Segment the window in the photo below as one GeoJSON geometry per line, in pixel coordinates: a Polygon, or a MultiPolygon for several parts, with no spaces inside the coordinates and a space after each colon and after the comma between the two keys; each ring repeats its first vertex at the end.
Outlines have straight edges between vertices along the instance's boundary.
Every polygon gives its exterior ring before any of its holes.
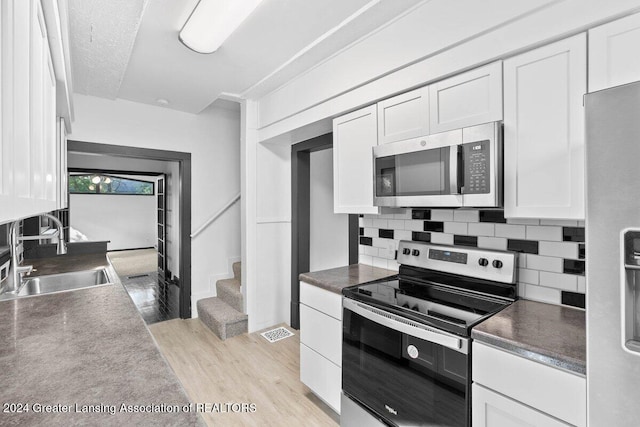
{"type": "Polygon", "coordinates": [[[69,178],[69,194],[96,194],[129,195],[154,195],[154,189],[155,183],[153,182],[107,175],[84,174],[82,175],[71,175],[69,178]]]}

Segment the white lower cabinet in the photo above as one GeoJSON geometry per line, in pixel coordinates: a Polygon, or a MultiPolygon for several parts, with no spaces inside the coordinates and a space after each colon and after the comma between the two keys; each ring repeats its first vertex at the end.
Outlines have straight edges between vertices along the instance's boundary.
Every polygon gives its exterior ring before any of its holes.
{"type": "Polygon", "coordinates": [[[472,418],[474,427],[536,426],[540,427],[555,426],[586,426],[586,381],[585,377],[552,367],[475,341],[472,346],[473,353],[472,362],[472,418]]]}
{"type": "Polygon", "coordinates": [[[548,415],[512,399],[476,384],[472,384],[472,403],[473,407],[472,416],[472,425],[475,427],[529,427],[533,426],[546,427],[564,427],[571,426],[548,415]]]}
{"type": "Polygon", "coordinates": [[[342,295],[328,291],[304,282],[300,282],[300,379],[315,394],[339,414],[340,413],[341,377],[342,330],[342,295]]]}

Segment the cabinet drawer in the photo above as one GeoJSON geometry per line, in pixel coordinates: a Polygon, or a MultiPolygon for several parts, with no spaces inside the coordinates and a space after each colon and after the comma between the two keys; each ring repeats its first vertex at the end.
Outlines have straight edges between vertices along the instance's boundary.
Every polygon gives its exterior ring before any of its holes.
{"type": "Polygon", "coordinates": [[[572,374],[489,346],[474,342],[473,346],[472,369],[474,382],[498,392],[576,426],[586,426],[586,381],[584,377],[572,374]]]}
{"type": "Polygon", "coordinates": [[[342,295],[321,288],[304,282],[300,282],[300,303],[304,304],[330,316],[338,320],[342,320],[342,295]]]}
{"type": "Polygon", "coordinates": [[[529,427],[533,426],[540,427],[568,427],[569,425],[537,410],[480,386],[476,384],[472,384],[472,425],[475,427],[529,427]]]}
{"type": "Polygon", "coordinates": [[[306,385],[319,397],[335,411],[339,414],[340,410],[341,380],[341,368],[337,366],[304,344],[300,344],[300,379],[306,385]]]}
{"type": "Polygon", "coordinates": [[[342,338],[342,326],[341,321],[320,312],[303,304],[300,304],[300,341],[304,344],[322,355],[338,366],[341,366],[342,338]]]}

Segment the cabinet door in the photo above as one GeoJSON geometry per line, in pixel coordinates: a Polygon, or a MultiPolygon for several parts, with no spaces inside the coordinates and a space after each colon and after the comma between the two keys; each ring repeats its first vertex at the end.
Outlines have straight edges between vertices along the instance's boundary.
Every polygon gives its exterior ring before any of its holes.
{"type": "Polygon", "coordinates": [[[377,145],[377,123],[376,106],[372,105],[333,120],[334,187],[334,213],[364,214],[379,214],[379,208],[373,206],[373,147],[377,145]]]}
{"type": "Polygon", "coordinates": [[[504,154],[505,216],[523,218],[584,219],[584,119],[583,96],[586,92],[586,34],[580,34],[570,38],[514,57],[504,62],[504,154]]]}
{"type": "Polygon", "coordinates": [[[436,133],[489,122],[502,120],[503,115],[502,106],[502,63],[499,61],[441,81],[429,86],[430,118],[430,133],[436,133]]]}
{"type": "Polygon", "coordinates": [[[13,11],[11,2],[1,1],[0,6],[0,130],[0,224],[14,219],[13,164],[12,125],[13,115],[13,89],[12,85],[13,67],[13,47],[11,40],[13,11]]]}
{"type": "Polygon", "coordinates": [[[638,55],[638,46],[640,46],[640,14],[636,14],[595,28],[589,31],[589,93],[607,88],[640,80],[640,55],[638,55]]]}
{"type": "Polygon", "coordinates": [[[341,367],[342,357],[342,322],[336,319],[303,304],[300,304],[300,342],[306,345],[336,365],[341,367]]]}
{"type": "Polygon", "coordinates": [[[472,426],[478,427],[566,427],[570,425],[556,419],[542,412],[536,410],[517,401],[508,398],[474,383],[472,386],[472,426]]]}
{"type": "Polygon", "coordinates": [[[378,120],[378,144],[382,144],[421,136],[429,134],[429,103],[428,99],[429,93],[427,86],[382,101],[377,104],[378,120]]]}
{"type": "Polygon", "coordinates": [[[318,353],[301,343],[300,346],[300,380],[306,385],[319,397],[332,408],[335,412],[340,413],[340,403],[342,380],[340,368],[318,353]]]}

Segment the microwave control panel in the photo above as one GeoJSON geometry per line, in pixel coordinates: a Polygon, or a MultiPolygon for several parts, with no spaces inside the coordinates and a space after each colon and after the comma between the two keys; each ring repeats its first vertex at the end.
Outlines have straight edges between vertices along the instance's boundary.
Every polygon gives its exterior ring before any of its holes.
{"type": "Polygon", "coordinates": [[[490,192],[490,144],[488,140],[463,144],[464,186],[464,194],[482,194],[490,192]]]}

